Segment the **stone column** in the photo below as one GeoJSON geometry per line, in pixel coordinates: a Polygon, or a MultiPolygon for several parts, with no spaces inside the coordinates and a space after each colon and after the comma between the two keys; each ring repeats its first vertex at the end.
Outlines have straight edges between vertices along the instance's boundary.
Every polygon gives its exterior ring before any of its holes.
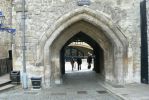
{"type": "Polygon", "coordinates": [[[116,82],[116,84],[123,85],[124,83],[124,70],[123,66],[124,68],[123,57],[122,59],[123,55],[123,49],[125,48],[121,47],[115,46],[114,51],[114,64],[115,68],[114,69],[114,75],[116,82]]]}
{"type": "Polygon", "coordinates": [[[129,83],[131,83],[133,79],[133,51],[131,46],[129,46],[128,49],[128,60],[127,58],[128,66],[128,74],[126,76],[126,81],[129,83]]]}
{"type": "Polygon", "coordinates": [[[43,83],[45,88],[51,87],[50,86],[50,80],[51,72],[50,68],[51,70],[50,61],[50,52],[49,48],[46,48],[44,51],[44,60],[45,58],[44,63],[44,73],[43,71],[44,77],[44,82],[43,83]]]}
{"type": "Polygon", "coordinates": [[[12,53],[13,59],[12,63],[13,61],[13,66],[15,66],[16,58],[16,53],[15,48],[16,50],[15,45],[16,44],[12,44],[12,53]]]}

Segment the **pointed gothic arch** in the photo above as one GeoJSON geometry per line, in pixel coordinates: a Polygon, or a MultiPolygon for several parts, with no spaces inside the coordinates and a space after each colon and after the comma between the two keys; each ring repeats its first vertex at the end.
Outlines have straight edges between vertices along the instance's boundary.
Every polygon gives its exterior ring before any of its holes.
{"type": "Polygon", "coordinates": [[[60,61],[59,54],[60,50],[65,43],[72,37],[80,31],[84,32],[85,33],[96,41],[101,47],[104,51],[105,65],[105,78],[106,80],[115,81],[119,83],[120,84],[124,84],[126,75],[127,73],[127,51],[128,45],[127,40],[125,36],[119,28],[119,27],[114,24],[111,19],[104,14],[98,11],[94,11],[94,10],[88,8],[82,7],[64,15],[56,21],[52,27],[45,33],[43,35],[41,38],[40,44],[41,48],[41,56],[40,61],[42,61],[44,65],[45,69],[44,74],[44,81],[45,85],[49,85],[51,82],[60,83],[61,79],[60,68],[60,61]],[[57,45],[60,44],[59,46],[57,45]]]}

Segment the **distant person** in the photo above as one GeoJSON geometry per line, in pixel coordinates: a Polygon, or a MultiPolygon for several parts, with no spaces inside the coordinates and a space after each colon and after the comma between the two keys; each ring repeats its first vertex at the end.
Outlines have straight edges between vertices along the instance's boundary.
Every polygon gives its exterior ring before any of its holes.
{"type": "Polygon", "coordinates": [[[82,60],[80,56],[77,58],[78,70],[82,70],[81,69],[82,60]]]}
{"type": "Polygon", "coordinates": [[[87,57],[88,69],[92,68],[91,67],[92,59],[92,55],[90,53],[88,57],[87,57]]]}
{"type": "Polygon", "coordinates": [[[71,56],[70,61],[72,67],[72,71],[73,71],[74,65],[75,62],[73,56],[72,58],[71,56]]]}

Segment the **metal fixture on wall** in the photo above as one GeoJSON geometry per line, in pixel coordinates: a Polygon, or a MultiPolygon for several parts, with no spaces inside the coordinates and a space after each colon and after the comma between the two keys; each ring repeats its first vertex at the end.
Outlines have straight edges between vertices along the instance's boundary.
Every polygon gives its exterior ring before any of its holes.
{"type": "Polygon", "coordinates": [[[28,76],[26,70],[26,45],[25,44],[26,40],[25,35],[26,31],[25,22],[26,17],[25,16],[25,0],[22,0],[22,49],[23,55],[22,53],[23,59],[23,66],[22,79],[22,85],[23,89],[27,89],[28,87],[28,76]]]}
{"type": "Polygon", "coordinates": [[[78,6],[83,6],[88,5],[88,7],[91,3],[91,1],[89,0],[78,0],[77,3],[78,6]]]}
{"type": "Polygon", "coordinates": [[[141,17],[140,15],[141,19],[140,17],[141,21],[141,82],[147,84],[149,84],[149,72],[148,68],[149,70],[148,64],[149,66],[148,59],[149,59],[148,56],[148,49],[149,51],[148,46],[148,40],[147,25],[147,19],[148,21],[147,16],[146,1],[147,0],[142,0],[140,4],[140,13],[141,17]]]}

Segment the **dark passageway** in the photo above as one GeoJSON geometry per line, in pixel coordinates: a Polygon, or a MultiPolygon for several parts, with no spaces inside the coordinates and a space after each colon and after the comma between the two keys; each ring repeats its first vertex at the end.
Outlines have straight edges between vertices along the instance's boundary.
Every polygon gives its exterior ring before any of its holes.
{"type": "MultiPolygon", "coordinates": [[[[93,68],[96,73],[104,74],[104,56],[102,48],[97,44],[97,42],[90,37],[84,33],[82,32],[80,32],[74,36],[66,42],[66,43],[61,50],[61,54],[60,52],[61,56],[60,55],[61,59],[61,73],[64,74],[65,74],[65,69],[66,71],[65,66],[66,68],[65,63],[69,58],[70,57],[72,57],[72,56],[77,58],[77,57],[81,55],[81,58],[84,59],[85,59],[85,56],[84,51],[78,50],[76,48],[77,53],[75,54],[70,54],[68,58],[67,56],[66,58],[66,49],[67,51],[69,47],[70,49],[69,44],[71,44],[73,42],[84,42],[90,46],[93,49],[92,52],[93,57],[94,61],[93,59],[94,68],[93,68]]],[[[70,52],[72,48],[73,49],[75,49],[71,47],[70,52]]]]}

